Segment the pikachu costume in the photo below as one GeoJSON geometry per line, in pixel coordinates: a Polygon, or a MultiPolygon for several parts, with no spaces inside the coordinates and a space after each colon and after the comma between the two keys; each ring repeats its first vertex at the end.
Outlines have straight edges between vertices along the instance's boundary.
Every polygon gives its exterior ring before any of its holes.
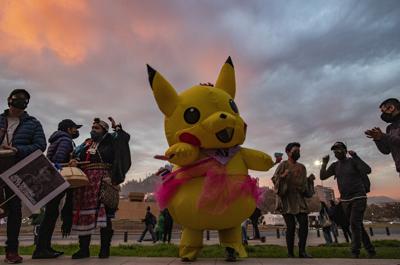
{"type": "Polygon", "coordinates": [[[158,72],[147,64],[150,85],[159,108],[165,116],[165,133],[169,146],[164,155],[174,166],[173,171],[165,177],[163,183],[156,192],[156,197],[161,208],[167,208],[175,221],[183,226],[183,230],[179,248],[179,254],[183,261],[194,261],[202,247],[204,230],[218,230],[221,245],[226,248],[229,261],[236,261],[236,252],[241,257],[247,257],[246,251],[242,244],[241,233],[241,223],[252,214],[261,195],[256,180],[248,176],[248,169],[260,171],[268,171],[274,164],[270,156],[260,151],[247,148],[241,146],[245,139],[247,126],[239,114],[239,110],[234,101],[236,88],[234,67],[230,56],[223,66],[215,85],[196,85],[178,94],[170,83],[158,72]]]}

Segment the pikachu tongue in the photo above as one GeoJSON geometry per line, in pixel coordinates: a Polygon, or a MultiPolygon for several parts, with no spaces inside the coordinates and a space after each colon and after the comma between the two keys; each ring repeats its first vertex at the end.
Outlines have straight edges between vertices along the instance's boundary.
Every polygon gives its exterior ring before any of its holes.
{"type": "Polygon", "coordinates": [[[196,146],[201,146],[201,143],[199,139],[195,136],[189,133],[185,132],[186,133],[182,133],[179,137],[179,140],[182,142],[190,144],[196,146]]]}

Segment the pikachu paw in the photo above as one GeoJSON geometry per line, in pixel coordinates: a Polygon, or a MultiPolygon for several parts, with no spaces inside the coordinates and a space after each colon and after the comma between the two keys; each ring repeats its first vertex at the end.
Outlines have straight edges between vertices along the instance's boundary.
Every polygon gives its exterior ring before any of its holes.
{"type": "Polygon", "coordinates": [[[165,153],[166,157],[168,157],[169,162],[180,166],[184,166],[192,163],[198,159],[200,151],[198,147],[185,143],[179,143],[172,145],[165,153]]]}

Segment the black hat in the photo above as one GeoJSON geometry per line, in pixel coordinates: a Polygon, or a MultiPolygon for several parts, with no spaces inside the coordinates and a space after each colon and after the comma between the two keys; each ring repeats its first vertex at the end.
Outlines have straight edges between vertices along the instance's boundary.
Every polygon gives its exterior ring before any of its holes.
{"type": "Polygon", "coordinates": [[[24,89],[15,89],[10,93],[9,98],[10,98],[15,95],[20,93],[24,94],[27,99],[29,100],[30,98],[30,94],[24,89]]]}
{"type": "Polygon", "coordinates": [[[339,148],[347,150],[347,149],[346,145],[342,142],[338,142],[340,141],[336,142],[335,142],[333,146],[332,145],[331,150],[334,150],[339,148]]]}
{"type": "Polygon", "coordinates": [[[296,142],[292,142],[288,144],[287,145],[285,149],[286,152],[290,152],[293,147],[299,147],[299,148],[301,147],[300,143],[296,142]]]}
{"type": "Polygon", "coordinates": [[[82,125],[78,125],[70,119],[65,119],[61,121],[58,125],[58,130],[65,131],[69,128],[76,128],[78,129],[82,127],[82,125]]]}

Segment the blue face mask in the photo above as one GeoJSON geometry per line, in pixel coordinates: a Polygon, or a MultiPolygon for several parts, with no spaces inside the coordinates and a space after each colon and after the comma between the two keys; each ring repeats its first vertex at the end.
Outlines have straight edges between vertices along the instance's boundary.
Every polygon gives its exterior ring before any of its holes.
{"type": "Polygon", "coordinates": [[[103,134],[101,133],[95,132],[97,131],[92,130],[90,133],[91,137],[92,140],[96,142],[98,142],[103,138],[103,134]]]}

